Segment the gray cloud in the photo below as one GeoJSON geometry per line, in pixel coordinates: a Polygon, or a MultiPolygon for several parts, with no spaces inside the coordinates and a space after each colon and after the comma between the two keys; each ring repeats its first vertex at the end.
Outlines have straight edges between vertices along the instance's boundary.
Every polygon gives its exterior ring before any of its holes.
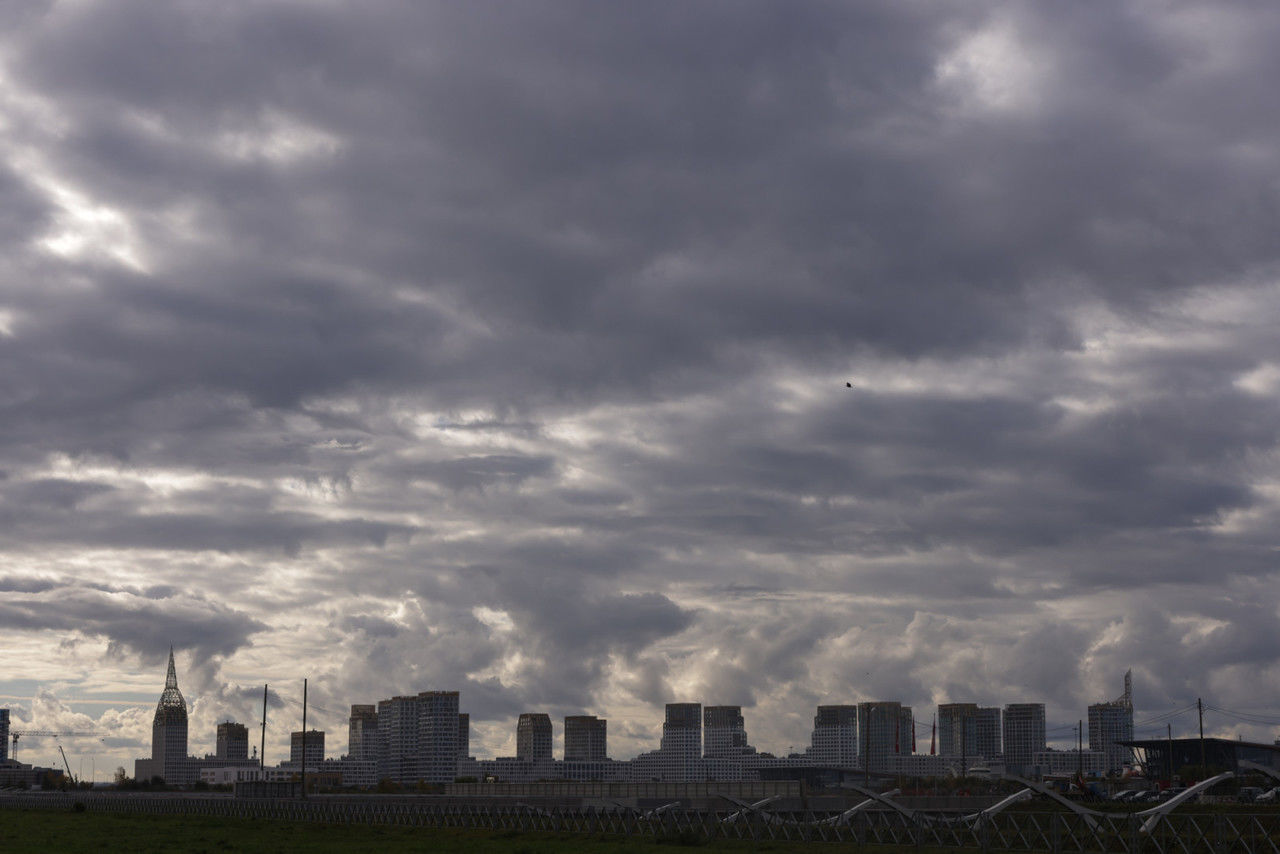
{"type": "Polygon", "coordinates": [[[0,247],[0,547],[7,563],[0,626],[29,652],[13,680],[54,682],[65,667],[97,671],[101,689],[132,683],[177,643],[206,716],[252,714],[254,685],[312,674],[324,709],[427,688],[459,687],[490,752],[520,710],[611,714],[617,755],[649,748],[662,701],[740,702],[765,749],[801,743],[813,703],[880,698],[909,702],[1046,700],[1056,721],[1118,693],[1120,674],[1134,667],[1140,706],[1178,708],[1203,693],[1230,709],[1280,700],[1255,693],[1275,671],[1278,322],[1276,12],[1264,4],[926,8],[899,3],[588,4],[386,4],[361,9],[268,3],[225,9],[126,1],[7,9],[0,39],[0,247]],[[60,659],[37,642],[51,628],[72,644],[60,659]]]}
{"type": "Polygon", "coordinates": [[[175,639],[177,645],[191,648],[201,657],[231,654],[248,644],[251,635],[268,627],[248,615],[196,596],[155,589],[140,592],[66,581],[58,584],[31,584],[18,596],[9,596],[0,607],[0,624],[8,630],[53,630],[105,637],[115,651],[139,656],[152,663],[163,660],[159,652],[175,639]]]}

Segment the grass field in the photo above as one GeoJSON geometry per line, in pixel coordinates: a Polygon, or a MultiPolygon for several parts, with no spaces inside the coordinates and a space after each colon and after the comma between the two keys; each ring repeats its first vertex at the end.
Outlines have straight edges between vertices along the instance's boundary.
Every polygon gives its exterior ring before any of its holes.
{"type": "Polygon", "coordinates": [[[7,810],[0,810],[0,853],[13,854],[20,852],[179,852],[329,852],[373,851],[384,852],[462,852],[466,854],[557,854],[561,852],[598,852],[604,854],[659,854],[677,851],[690,842],[706,852],[829,852],[833,854],[896,850],[892,848],[774,842],[754,842],[624,839],[493,831],[454,831],[387,826],[326,825],[201,817],[7,810]]]}

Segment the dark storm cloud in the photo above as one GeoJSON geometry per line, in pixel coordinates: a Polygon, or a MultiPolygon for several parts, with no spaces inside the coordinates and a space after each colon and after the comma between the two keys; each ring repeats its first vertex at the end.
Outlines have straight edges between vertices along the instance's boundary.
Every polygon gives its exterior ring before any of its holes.
{"type": "Polygon", "coordinates": [[[200,597],[186,594],[146,596],[118,589],[98,588],[73,581],[63,581],[56,585],[28,591],[22,596],[8,596],[0,606],[0,625],[7,631],[31,630],[73,632],[106,638],[114,648],[140,656],[145,660],[158,660],[157,650],[165,649],[175,638],[181,647],[192,649],[201,658],[217,655],[229,655],[249,643],[249,636],[268,627],[246,614],[200,597]]]}
{"type": "Polygon", "coordinates": [[[149,661],[177,634],[215,663],[195,665],[210,696],[239,697],[219,681],[255,632],[289,648],[282,612],[341,654],[325,665],[334,707],[428,687],[459,687],[478,722],[539,705],[566,712],[688,699],[742,703],[794,724],[796,703],[860,698],[1046,700],[1063,710],[1117,693],[1118,674],[1133,665],[1154,701],[1182,705],[1195,683],[1167,672],[1218,668],[1231,692],[1274,664],[1274,548],[1280,297],[1276,292],[1278,12],[1265,5],[929,6],[906,3],[589,4],[163,5],[124,1],[7,9],[0,128],[0,512],[8,626],[101,636],[149,661]]]}

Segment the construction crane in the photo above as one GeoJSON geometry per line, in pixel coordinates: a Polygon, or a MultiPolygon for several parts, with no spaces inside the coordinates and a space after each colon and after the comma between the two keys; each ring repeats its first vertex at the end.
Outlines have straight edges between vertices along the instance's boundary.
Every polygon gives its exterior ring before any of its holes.
{"type": "Polygon", "coordinates": [[[62,745],[59,742],[58,748],[63,760],[67,773],[67,777],[71,784],[78,783],[70,770],[69,763],[62,745]]]}
{"type": "Polygon", "coordinates": [[[36,737],[95,737],[99,734],[95,732],[82,732],[35,730],[17,730],[11,732],[12,749],[11,754],[16,761],[17,744],[21,736],[36,737]]]}

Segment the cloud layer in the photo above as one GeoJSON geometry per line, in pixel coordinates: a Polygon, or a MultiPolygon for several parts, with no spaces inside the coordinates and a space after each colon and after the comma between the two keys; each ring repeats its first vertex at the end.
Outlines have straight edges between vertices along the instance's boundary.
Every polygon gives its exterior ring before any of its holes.
{"type": "MultiPolygon", "coordinates": [[[[122,1],[11,7],[0,47],[0,624],[18,656],[0,693],[45,699],[15,705],[15,720],[53,726],[60,696],[159,691],[167,644],[176,644],[197,740],[225,715],[254,723],[263,682],[281,686],[284,715],[304,675],[339,751],[346,705],[429,688],[460,688],[479,754],[510,752],[519,711],[607,715],[617,757],[652,746],[664,701],[742,702],[754,741],[773,751],[804,743],[815,703],[898,698],[925,716],[938,701],[1048,702],[1051,721],[1072,722],[1134,670],[1139,719],[1207,697],[1219,708],[1274,709],[1280,701],[1276,569],[1280,184],[1276,80],[1280,14],[1268,5],[1140,2],[1079,6],[778,3],[601,5],[592,3],[156,4],[122,1]]],[[[108,711],[122,761],[146,743],[145,711],[108,711]]],[[[1274,733],[1221,715],[1213,729],[1268,740],[1274,733]]]]}

